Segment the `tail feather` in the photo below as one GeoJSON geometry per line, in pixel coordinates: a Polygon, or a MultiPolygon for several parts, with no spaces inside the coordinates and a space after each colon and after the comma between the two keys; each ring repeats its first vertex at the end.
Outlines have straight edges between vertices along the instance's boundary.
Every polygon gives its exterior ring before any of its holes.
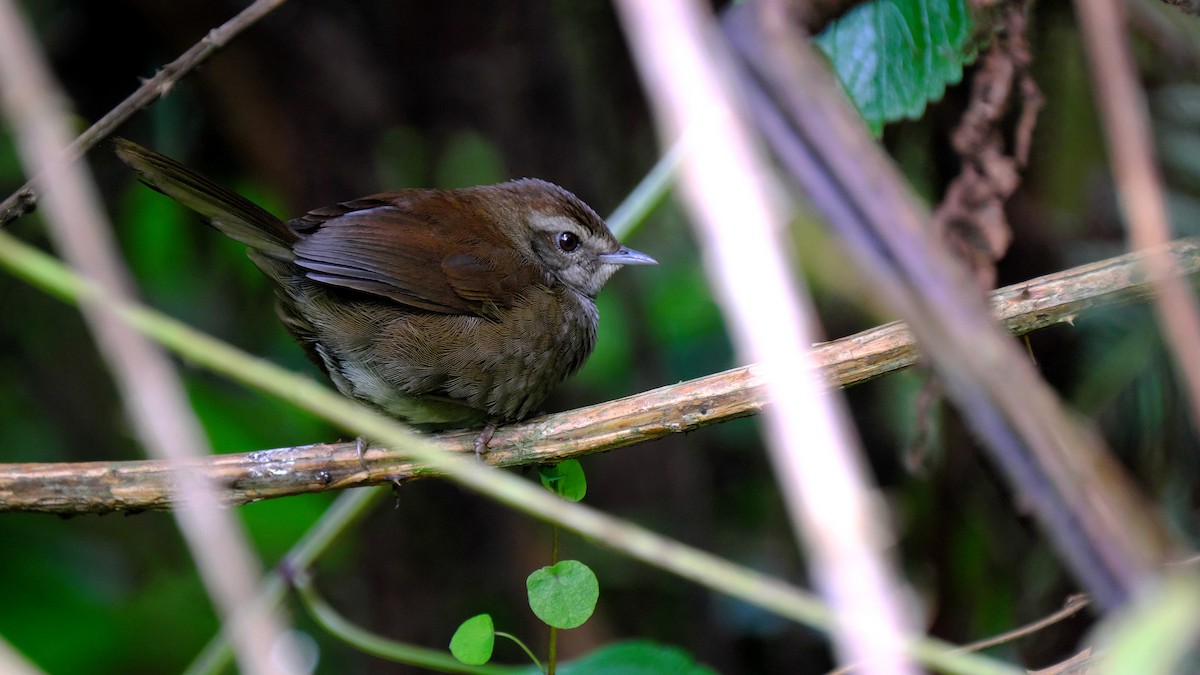
{"type": "Polygon", "coordinates": [[[292,246],[300,237],[281,220],[252,202],[172,160],[130,141],[118,138],[113,143],[117,156],[137,172],[144,183],[201,215],[214,227],[226,235],[268,256],[284,260],[294,260],[292,246]]]}

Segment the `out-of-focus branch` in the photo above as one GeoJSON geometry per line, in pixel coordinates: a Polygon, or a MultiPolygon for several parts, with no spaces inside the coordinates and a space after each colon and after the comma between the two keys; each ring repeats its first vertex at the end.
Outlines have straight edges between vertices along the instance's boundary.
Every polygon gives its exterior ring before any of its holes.
{"type": "MultiPolygon", "coordinates": [[[[1155,157],[1144,93],[1138,80],[1124,23],[1125,5],[1122,0],[1076,0],[1075,7],[1080,21],[1095,93],[1109,149],[1109,162],[1119,193],[1131,247],[1136,250],[1160,246],[1170,240],[1170,226],[1161,174],[1155,157]]],[[[1156,288],[1155,305],[1166,343],[1173,355],[1189,398],[1193,428],[1200,431],[1200,318],[1195,295],[1189,285],[1172,273],[1173,259],[1169,256],[1157,254],[1147,257],[1147,272],[1156,288]]]]}
{"type": "Polygon", "coordinates": [[[845,14],[865,0],[786,0],[785,5],[790,19],[794,21],[810,35],[814,35],[822,31],[829,23],[845,14]]]}
{"type": "MultiPolygon", "coordinates": [[[[1196,69],[1200,67],[1200,22],[1180,17],[1178,9],[1168,6],[1161,0],[1133,0],[1128,6],[1130,28],[1141,38],[1154,46],[1158,53],[1165,57],[1171,67],[1196,69]]],[[[1200,0],[1195,0],[1199,6],[1200,0]]]]}
{"type": "MultiPolygon", "coordinates": [[[[778,197],[776,179],[744,107],[732,54],[708,8],[696,0],[617,1],[623,27],[665,145],[687,136],[687,148],[679,173],[678,192],[699,244],[705,269],[740,359],[760,362],[763,386],[773,405],[765,411],[763,426],[767,449],[788,513],[817,588],[835,616],[831,637],[840,660],[864,663],[865,671],[879,675],[903,675],[916,672],[903,646],[916,631],[904,601],[906,586],[896,569],[889,549],[895,539],[841,396],[824,394],[819,370],[808,348],[821,331],[812,301],[797,271],[794,251],[786,234],[788,217],[778,197]]],[[[777,1],[770,20],[792,23],[788,5],[777,1]]]]}
{"type": "Polygon", "coordinates": [[[1069,414],[1026,356],[998,329],[963,270],[930,231],[928,214],[882,149],[870,137],[820,57],[788,22],[770,21],[756,4],[737,5],[727,12],[726,31],[744,61],[747,96],[760,127],[788,175],[830,222],[883,302],[908,321],[952,399],[1014,487],[1031,507],[1070,569],[1103,608],[1125,603],[1144,583],[1157,578],[1171,544],[1162,523],[1094,433],[1069,414]]]}
{"type": "MultiPolygon", "coordinates": [[[[145,80],[136,91],[93,124],[67,147],[62,161],[69,163],[75,161],[102,140],[112,133],[134,114],[168,93],[181,78],[201,64],[216,51],[227,44],[240,33],[254,24],[286,0],[257,0],[233,18],[213,30],[179,57],[159,70],[152,78],[145,80]]],[[[0,204],[0,229],[36,208],[38,187],[36,179],[32,179],[0,204]]]]}
{"type": "MultiPolygon", "coordinates": [[[[49,233],[65,258],[117,298],[128,299],[134,294],[91,179],[81,164],[62,160],[69,141],[65,98],[12,0],[0,0],[0,99],[28,174],[41,176],[49,233]]],[[[224,623],[231,625],[239,664],[244,672],[258,674],[283,673],[299,662],[286,638],[279,613],[247,606],[261,571],[238,522],[221,508],[215,493],[195,471],[181,470],[172,489],[192,508],[176,511],[176,518],[206,587],[224,623]]],[[[209,454],[207,443],[169,358],[159,347],[130,327],[110,307],[86,299],[79,307],[116,382],[125,411],[141,444],[153,455],[178,461],[198,459],[209,454]]]]}
{"type": "MultiPolygon", "coordinates": [[[[555,414],[498,429],[485,459],[498,467],[548,463],[627,446],[757,413],[768,404],[756,366],[742,367],[585,408],[555,414]]],[[[222,501],[232,506],[258,500],[435,475],[426,467],[417,466],[388,449],[369,448],[361,464],[353,442],[311,445],[205,458],[198,469],[223,488],[222,501]]],[[[25,464],[0,464],[0,510],[80,513],[171,508],[173,503],[174,470],[169,462],[147,461],[25,464]]],[[[995,314],[1008,330],[1019,335],[1060,323],[1072,323],[1090,309],[1146,300],[1153,293],[1142,268],[1143,253],[1099,261],[997,290],[991,297],[995,314]]],[[[895,322],[813,347],[813,355],[830,387],[848,387],[914,364],[920,356],[912,334],[904,323],[895,322]]],[[[1176,241],[1166,249],[1177,258],[1176,270],[1183,275],[1200,273],[1200,238],[1176,241]]],[[[473,452],[474,431],[437,436],[441,445],[461,453],[473,452]]]]}
{"type": "Polygon", "coordinates": [[[1200,14],[1200,0],[1163,0],[1163,3],[1176,7],[1182,11],[1192,14],[1200,14]]]}
{"type": "Polygon", "coordinates": [[[26,659],[24,655],[18,652],[10,645],[2,639],[0,639],[0,671],[12,675],[41,675],[43,671],[39,669],[26,659]]]}

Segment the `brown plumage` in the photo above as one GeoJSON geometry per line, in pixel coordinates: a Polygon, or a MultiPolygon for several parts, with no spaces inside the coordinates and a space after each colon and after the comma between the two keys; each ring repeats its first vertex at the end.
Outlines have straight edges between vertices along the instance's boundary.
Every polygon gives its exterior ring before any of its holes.
{"type": "Polygon", "coordinates": [[[202,215],[215,229],[248,246],[251,259],[277,285],[278,311],[283,323],[342,393],[414,424],[435,428],[466,427],[489,421],[513,421],[529,415],[561,381],[578,370],[594,347],[598,317],[594,297],[620,265],[655,263],[648,256],[621,246],[595,212],[569,192],[544,180],[530,179],[455,190],[411,189],[382,193],[315,210],[285,223],[254,204],[165,157],[125,140],[115,141],[116,154],[150,186],[202,215]]]}

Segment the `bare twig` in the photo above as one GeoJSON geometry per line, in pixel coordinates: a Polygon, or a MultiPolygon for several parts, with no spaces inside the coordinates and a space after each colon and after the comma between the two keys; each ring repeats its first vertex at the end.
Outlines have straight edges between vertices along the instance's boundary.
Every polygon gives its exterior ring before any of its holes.
{"type": "MultiPolygon", "coordinates": [[[[1124,26],[1124,2],[1120,0],[1078,0],[1075,5],[1081,25],[1095,92],[1108,145],[1110,164],[1125,215],[1130,246],[1136,250],[1159,246],[1170,240],[1170,226],[1160,171],[1155,158],[1144,94],[1138,81],[1132,54],[1124,26]]],[[[1200,316],[1191,287],[1172,273],[1173,259],[1164,255],[1152,255],[1147,260],[1147,271],[1157,290],[1155,306],[1164,335],[1188,393],[1193,428],[1200,432],[1200,316]]]]}
{"type": "MultiPolygon", "coordinates": [[[[10,0],[0,0],[0,88],[5,112],[12,123],[16,143],[28,172],[41,176],[50,233],[65,257],[117,297],[133,297],[132,286],[121,262],[93,184],[82,165],[61,160],[69,139],[65,100],[24,21],[10,0]]],[[[177,511],[177,520],[204,582],[223,620],[239,624],[234,643],[242,670],[249,673],[283,673],[296,661],[283,637],[282,621],[275,613],[243,611],[261,572],[235,519],[221,509],[214,492],[195,471],[178,471],[175,489],[192,508],[177,511]]],[[[127,414],[142,444],[154,455],[179,461],[208,455],[207,442],[168,357],[159,347],[131,328],[107,307],[87,300],[80,308],[116,381],[127,414]]]]}
{"type": "Polygon", "coordinates": [[[1086,595],[1078,594],[1069,597],[1062,608],[1053,613],[1022,626],[997,635],[961,646],[961,651],[979,651],[1017,640],[1074,616],[1090,605],[1090,600],[1086,595]]]}
{"type": "MultiPolygon", "coordinates": [[[[1086,595],[1078,594],[1069,597],[1063,607],[1053,613],[1022,626],[1003,633],[961,646],[955,651],[966,652],[976,652],[1020,639],[1067,619],[1077,614],[1091,604],[1089,599],[1086,595]]],[[[847,675],[858,670],[858,664],[851,664],[831,671],[826,675],[847,675]]]]}
{"type": "MultiPolygon", "coordinates": [[[[960,646],[957,651],[968,652],[977,652],[1021,639],[1074,616],[1091,604],[1090,598],[1082,593],[1068,597],[1061,608],[1050,614],[1012,630],[960,646]]],[[[1093,672],[1092,648],[1090,646],[1066,660],[1043,669],[1029,671],[1029,675],[1065,675],[1069,673],[1076,675],[1093,672]]],[[[1187,558],[1166,563],[1168,568],[1193,567],[1200,561],[1200,556],[1191,556],[1187,558]]],[[[845,675],[854,671],[857,667],[853,665],[831,671],[827,675],[845,675]]]]}
{"type": "MultiPolygon", "coordinates": [[[[74,162],[102,140],[112,133],[134,114],[168,93],[183,76],[200,65],[216,51],[227,44],[240,33],[254,24],[286,0],[257,0],[234,17],[209,33],[179,57],[159,70],[152,78],[145,80],[136,91],[92,125],[66,148],[62,161],[67,163],[74,162]]],[[[37,183],[37,179],[32,179],[0,204],[0,229],[36,208],[37,192],[42,189],[37,183]]]]}
{"type": "MultiPolygon", "coordinates": [[[[902,647],[912,628],[903,602],[904,584],[894,569],[888,548],[893,540],[879,497],[871,483],[841,397],[823,395],[819,373],[807,348],[819,332],[812,303],[797,274],[786,230],[787,217],[776,201],[774,175],[744,117],[728,51],[712,16],[701,11],[701,4],[685,0],[625,1],[616,3],[665,144],[689,134],[688,150],[680,170],[679,187],[702,250],[706,270],[741,358],[760,361],[764,386],[773,405],[766,412],[764,423],[768,450],[793,526],[804,543],[815,582],[836,617],[831,638],[842,659],[863,662],[871,673],[903,674],[915,671],[902,647]]],[[[788,7],[780,2],[771,4],[773,20],[788,21],[788,7]]]]}
{"type": "MultiPolygon", "coordinates": [[[[499,467],[545,463],[610,450],[757,413],[768,403],[757,368],[750,365],[617,400],[548,416],[498,429],[485,459],[499,467]]],[[[416,466],[391,450],[373,447],[365,452],[366,469],[359,462],[355,444],[338,442],[205,458],[200,470],[223,489],[222,502],[231,505],[310,492],[347,488],[433,475],[427,467],[416,466]]],[[[151,461],[24,464],[0,464],[0,511],[31,511],[79,513],[171,508],[175,475],[169,462],[151,461]]],[[[992,294],[995,315],[1012,333],[1021,334],[1060,323],[1072,323],[1091,308],[1144,300],[1153,292],[1141,267],[1142,253],[1111,258],[1000,289],[992,294]]],[[[914,364],[920,356],[911,332],[903,323],[895,322],[813,347],[813,358],[830,386],[848,387],[914,364]]],[[[1177,271],[1184,274],[1200,273],[1200,238],[1175,241],[1168,249],[1177,258],[1177,271]]],[[[474,432],[438,436],[443,447],[462,453],[473,452],[474,432]]]]}

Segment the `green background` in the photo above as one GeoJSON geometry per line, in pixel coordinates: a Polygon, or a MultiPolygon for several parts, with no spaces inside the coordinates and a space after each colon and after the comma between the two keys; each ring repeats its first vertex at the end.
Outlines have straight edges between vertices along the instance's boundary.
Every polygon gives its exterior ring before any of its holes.
{"type": "MultiPolygon", "coordinates": [[[[607,3],[329,2],[297,0],[285,5],[120,130],[287,216],[389,187],[469,185],[535,175],[563,185],[607,215],[653,164],[660,149],[613,10],[607,3]]],[[[920,420],[915,401],[925,376],[914,369],[845,392],[899,534],[900,557],[934,635],[962,642],[999,632],[1053,610],[1076,588],[950,410],[936,410],[921,472],[905,470],[920,420]]],[[[208,601],[168,514],[63,518],[33,514],[0,514],[0,635],[53,673],[172,673],[186,665],[217,627],[208,601]]],[[[524,578],[550,560],[550,529],[446,483],[427,480],[403,487],[317,565],[317,585],[330,602],[354,622],[394,638],[442,649],[460,620],[484,612],[544,654],[547,631],[526,606],[524,578]]],[[[805,567],[768,468],[755,420],[741,420],[584,460],[589,503],[744,564],[804,584],[805,567]]],[[[1033,353],[1046,376],[1081,413],[1092,418],[1185,540],[1195,533],[1197,456],[1176,383],[1147,307],[1102,310],[1031,337],[1033,353]]],[[[999,271],[1004,284],[1116,254],[1125,250],[1075,25],[1064,3],[1038,3],[1031,34],[1036,76],[1046,96],[1024,185],[1008,204],[1016,241],[999,271]]],[[[586,368],[544,404],[548,412],[568,409],[726,369],[736,364],[685,219],[669,201],[629,241],[662,264],[620,272],[600,295],[600,342],[586,368]]],[[[0,274],[0,462],[138,459],[142,457],[78,312],[0,274]]],[[[319,378],[274,318],[270,287],[235,245],[136,181],[103,147],[88,156],[124,251],[147,303],[255,354],[319,378]]],[[[825,640],[811,631],[568,536],[562,557],[585,561],[600,577],[600,605],[587,625],[560,635],[560,653],[569,659],[617,639],[639,637],[677,645],[722,673],[823,672],[830,666],[825,640]]],[[[24,4],[84,127],[233,11],[228,3],[86,2],[56,0],[24,4]]],[[[1135,34],[1180,234],[1195,234],[1200,217],[1200,88],[1192,77],[1199,48],[1149,39],[1145,27],[1135,34]]],[[[242,452],[339,438],[329,426],[289,407],[181,362],[192,401],[217,452],[242,452]]],[[[893,318],[872,304],[850,262],[818,225],[800,221],[795,237],[829,337],[838,337],[893,318]]],[[[960,114],[969,90],[959,84],[919,120],[886,127],[882,139],[926,199],[933,201],[957,169],[944,134],[960,114]]],[[[311,495],[238,508],[266,565],[275,562],[333,498],[311,495]]],[[[324,637],[293,604],[292,618],[319,646],[321,673],[407,672],[324,637]]],[[[1039,666],[1064,657],[1089,624],[1083,616],[999,651],[1002,656],[1039,666]]],[[[8,136],[0,135],[0,193],[7,195],[24,181],[8,136]]],[[[9,228],[24,239],[46,247],[44,228],[35,214],[9,228]]],[[[501,640],[496,658],[520,664],[518,649],[501,640]]]]}

